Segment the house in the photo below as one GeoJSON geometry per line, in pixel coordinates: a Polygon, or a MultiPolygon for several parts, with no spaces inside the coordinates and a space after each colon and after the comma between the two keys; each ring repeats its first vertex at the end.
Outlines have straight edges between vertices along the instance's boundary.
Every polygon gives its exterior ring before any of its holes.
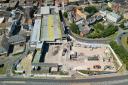
{"type": "Polygon", "coordinates": [[[125,28],[128,28],[128,21],[124,23],[125,28]]]}
{"type": "Polygon", "coordinates": [[[85,34],[89,33],[90,29],[90,27],[88,25],[80,24],[77,26],[79,27],[80,35],[81,36],[83,37],[85,34]]]}
{"type": "Polygon", "coordinates": [[[128,12],[126,13],[124,13],[123,17],[126,19],[128,19],[128,12]]]}
{"type": "Polygon", "coordinates": [[[110,12],[106,10],[101,10],[99,12],[101,15],[102,16],[104,17],[110,12]]]}
{"type": "Polygon", "coordinates": [[[107,19],[111,21],[116,23],[117,22],[121,19],[121,16],[113,12],[111,12],[107,14],[106,17],[107,19]]]}
{"type": "Polygon", "coordinates": [[[96,22],[96,18],[95,17],[91,17],[87,19],[86,22],[89,26],[90,25],[96,22]]]}

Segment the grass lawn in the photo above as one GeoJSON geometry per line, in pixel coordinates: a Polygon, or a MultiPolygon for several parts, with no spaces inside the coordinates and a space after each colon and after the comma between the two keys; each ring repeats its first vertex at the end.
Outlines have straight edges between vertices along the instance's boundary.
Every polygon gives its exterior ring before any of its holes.
{"type": "Polygon", "coordinates": [[[118,32],[115,32],[115,33],[105,38],[108,38],[112,41],[116,39],[118,32]]]}

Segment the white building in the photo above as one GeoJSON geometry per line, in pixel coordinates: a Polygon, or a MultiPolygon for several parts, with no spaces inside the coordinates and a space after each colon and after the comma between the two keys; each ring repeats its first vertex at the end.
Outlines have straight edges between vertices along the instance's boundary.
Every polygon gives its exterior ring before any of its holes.
{"type": "Polygon", "coordinates": [[[106,17],[107,20],[109,20],[113,22],[118,22],[121,18],[121,16],[113,12],[108,11],[104,10],[106,11],[101,10],[99,11],[101,14],[101,16],[106,17]]]}
{"type": "Polygon", "coordinates": [[[50,7],[48,6],[44,6],[46,7],[41,7],[40,14],[50,14],[50,7]]]}
{"type": "Polygon", "coordinates": [[[121,18],[121,16],[113,12],[111,12],[106,15],[107,19],[113,22],[118,22],[121,18]]]}
{"type": "Polygon", "coordinates": [[[99,12],[101,15],[102,16],[104,17],[110,12],[106,10],[105,11],[101,10],[99,12]]]}
{"type": "Polygon", "coordinates": [[[30,43],[31,47],[36,47],[37,43],[38,41],[39,43],[40,33],[40,29],[41,23],[41,19],[36,19],[35,22],[34,27],[33,27],[31,36],[30,43]]]}

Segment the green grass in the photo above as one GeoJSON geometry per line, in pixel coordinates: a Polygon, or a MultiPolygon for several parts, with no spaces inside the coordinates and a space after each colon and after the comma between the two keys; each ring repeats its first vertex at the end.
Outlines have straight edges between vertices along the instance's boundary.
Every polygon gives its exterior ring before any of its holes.
{"type": "Polygon", "coordinates": [[[126,66],[127,71],[128,69],[128,53],[124,48],[123,46],[119,45],[114,41],[112,41],[111,40],[110,45],[115,52],[119,57],[121,60],[122,62],[123,60],[123,62],[126,66]]]}
{"type": "Polygon", "coordinates": [[[110,36],[116,33],[118,29],[117,28],[117,27],[111,24],[110,24],[106,26],[107,25],[103,25],[103,23],[96,23],[93,28],[95,30],[93,31],[88,34],[87,33],[87,38],[94,38],[92,39],[99,38],[105,38],[110,36]]]}
{"type": "Polygon", "coordinates": [[[7,73],[6,72],[6,70],[8,66],[6,63],[3,68],[2,66],[0,69],[0,75],[7,73]]]}

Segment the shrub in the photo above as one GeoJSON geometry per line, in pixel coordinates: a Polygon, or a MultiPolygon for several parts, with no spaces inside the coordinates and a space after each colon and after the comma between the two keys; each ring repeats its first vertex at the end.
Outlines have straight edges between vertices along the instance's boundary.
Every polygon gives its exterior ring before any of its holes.
{"type": "Polygon", "coordinates": [[[85,7],[84,10],[85,11],[89,13],[91,15],[92,15],[97,12],[99,11],[95,8],[97,7],[91,6],[88,7],[85,7]]]}
{"type": "Polygon", "coordinates": [[[63,16],[66,18],[68,18],[68,16],[67,12],[64,12],[63,16]]]}

